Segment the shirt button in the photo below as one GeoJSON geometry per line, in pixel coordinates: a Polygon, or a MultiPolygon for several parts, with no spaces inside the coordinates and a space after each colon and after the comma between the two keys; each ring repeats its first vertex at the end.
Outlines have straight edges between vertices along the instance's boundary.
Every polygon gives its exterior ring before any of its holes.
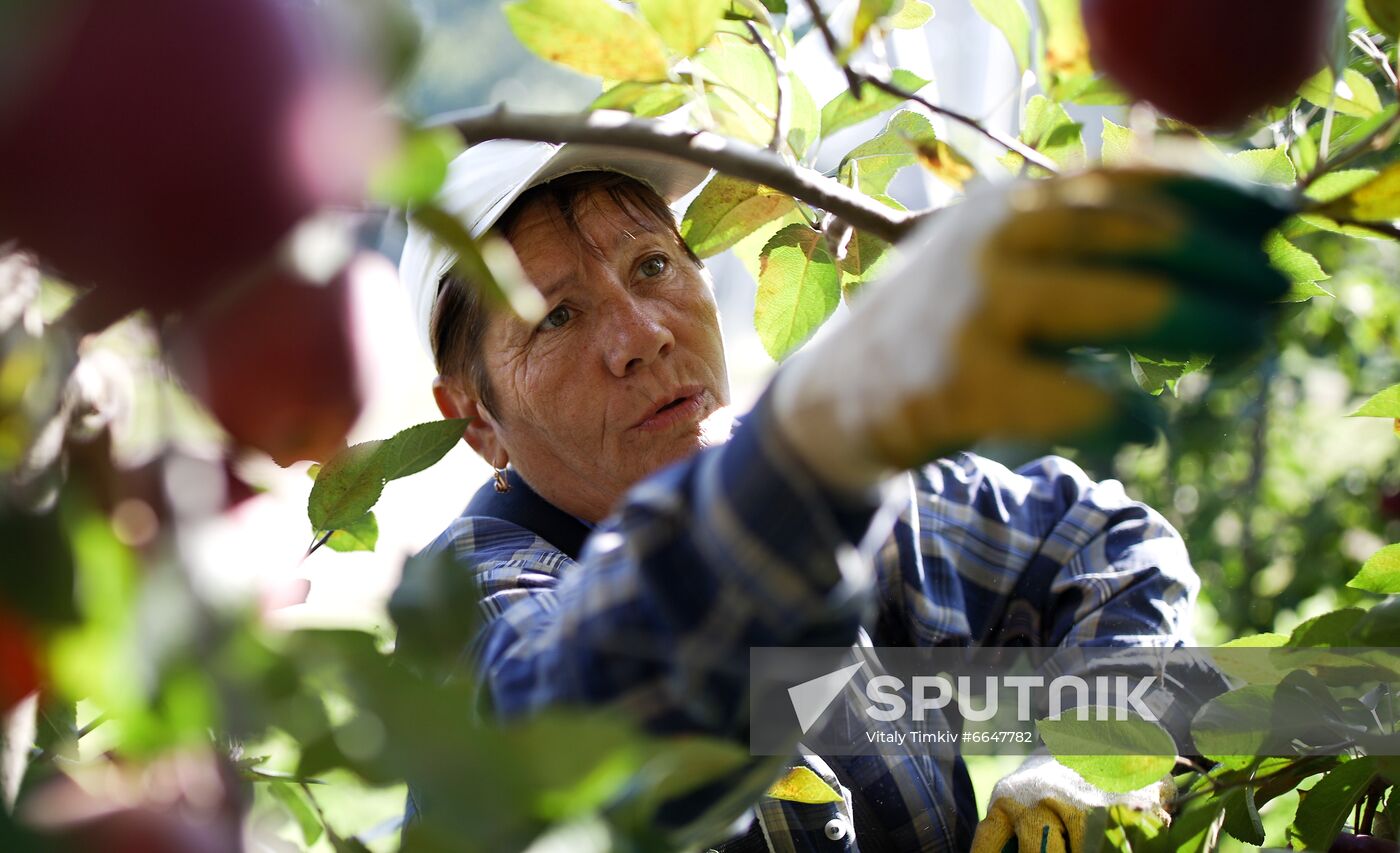
{"type": "Polygon", "coordinates": [[[836,841],[844,839],[847,834],[847,825],[845,821],[840,818],[833,818],[825,824],[824,833],[829,840],[836,841]]]}

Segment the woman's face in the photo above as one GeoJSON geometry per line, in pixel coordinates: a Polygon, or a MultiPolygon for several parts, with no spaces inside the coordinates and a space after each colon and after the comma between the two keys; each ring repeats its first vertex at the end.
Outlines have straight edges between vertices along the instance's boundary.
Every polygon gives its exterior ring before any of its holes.
{"type": "Polygon", "coordinates": [[[578,199],[575,209],[582,241],[552,204],[535,202],[519,213],[509,238],[525,270],[547,301],[546,319],[534,327],[505,312],[492,312],[481,351],[494,394],[495,409],[483,414],[502,453],[491,461],[507,458],[545,499],[580,518],[596,522],[607,515],[627,488],[659,468],[692,454],[705,443],[702,421],[730,401],[719,319],[711,288],[668,226],[643,209],[622,210],[605,190],[595,190],[578,199]]]}

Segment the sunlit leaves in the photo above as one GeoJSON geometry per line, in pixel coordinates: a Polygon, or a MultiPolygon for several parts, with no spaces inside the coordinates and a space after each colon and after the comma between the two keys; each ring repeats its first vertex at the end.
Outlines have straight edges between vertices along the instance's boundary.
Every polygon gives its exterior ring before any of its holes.
{"type": "Polygon", "coordinates": [[[1296,179],[1296,170],[1284,147],[1245,150],[1231,155],[1229,161],[1232,171],[1242,179],[1256,183],[1285,185],[1293,183],[1296,179]]]}
{"type": "Polygon", "coordinates": [[[377,543],[379,532],[377,520],[373,512],[367,512],[363,517],[347,526],[333,531],[325,542],[326,546],[337,552],[373,551],[377,543]]]}
{"type": "MultiPolygon", "coordinates": [[[[829,101],[821,110],[821,135],[825,137],[841,129],[855,125],[899,105],[905,99],[878,89],[868,84],[862,84],[860,99],[856,99],[849,90],[844,90],[829,101]]],[[[898,69],[893,72],[890,79],[895,86],[906,92],[915,93],[929,82],[908,70],[898,69]]]]}
{"type": "Polygon", "coordinates": [[[1311,850],[1326,850],[1340,831],[1353,805],[1361,796],[1377,773],[1376,757],[1361,757],[1344,763],[1325,775],[1309,790],[1302,793],[1295,819],[1294,828],[1300,840],[1311,850]]]}
{"type": "Polygon", "coordinates": [[[870,195],[884,193],[891,179],[899,170],[916,162],[916,147],[933,144],[936,137],[929,119],[921,114],[905,110],[896,113],[876,136],[858,145],[844,156],[838,168],[842,181],[870,195]]]}
{"type": "Polygon", "coordinates": [[[1274,231],[1265,238],[1263,248],[1275,269],[1283,273],[1292,284],[1292,289],[1284,301],[1304,301],[1316,295],[1333,295],[1328,291],[1317,283],[1329,279],[1330,275],[1323,270],[1315,257],[1287,240],[1281,233],[1274,231]]]}
{"type": "Polygon", "coordinates": [[[1364,222],[1388,222],[1400,217],[1400,164],[1391,164],[1370,180],[1353,189],[1345,195],[1319,208],[1317,212],[1334,219],[1343,219],[1364,222]]]}
{"type": "Polygon", "coordinates": [[[856,13],[854,18],[851,38],[849,44],[840,58],[844,61],[856,49],[863,43],[869,31],[878,21],[894,12],[901,0],[859,0],[856,13]]]}
{"type": "Polygon", "coordinates": [[[424,470],[439,461],[461,438],[467,421],[456,419],[430,422],[405,429],[391,438],[352,445],[323,466],[312,489],[308,504],[308,515],[314,530],[319,531],[341,530],[359,523],[378,500],[386,483],[424,470]]]}
{"type": "Polygon", "coordinates": [[[901,29],[914,29],[922,26],[934,17],[934,8],[923,0],[905,0],[900,8],[889,20],[890,27],[901,29]]]}
{"type": "Polygon", "coordinates": [[[1373,180],[1379,173],[1373,169],[1352,169],[1324,173],[1306,189],[1306,196],[1313,201],[1321,203],[1331,202],[1349,194],[1373,180]]]}
{"type": "Polygon", "coordinates": [[[1120,166],[1132,161],[1133,141],[1133,134],[1129,128],[1118,125],[1105,117],[1103,123],[1101,154],[1101,162],[1107,166],[1120,166]]]}
{"type": "Polygon", "coordinates": [[[1351,414],[1352,417],[1369,417],[1400,418],[1400,383],[1389,387],[1379,392],[1366,401],[1361,407],[1351,414]]]}
{"type": "Polygon", "coordinates": [[[1091,70],[1087,40],[1080,15],[1080,0],[1038,0],[1043,28],[1043,48],[1040,52],[1038,75],[1052,98],[1061,99],[1084,89],[1090,82],[1091,70]]]}
{"type": "MultiPolygon", "coordinates": [[[[1083,126],[1072,119],[1061,105],[1041,95],[1036,95],[1027,103],[1020,139],[1030,147],[1044,154],[1060,166],[1072,167],[1082,163],[1085,155],[1082,134],[1083,126]]],[[[1008,152],[1000,160],[1009,170],[1019,171],[1026,161],[1016,152],[1008,152]]],[[[1031,174],[1043,174],[1044,170],[1032,166],[1031,174]]]]}
{"type": "Polygon", "coordinates": [[[755,313],[755,326],[766,351],[776,360],[780,360],[803,343],[834,311],[840,300],[839,273],[822,234],[804,224],[798,223],[782,228],[765,246],[762,252],[755,313]]]}
{"type": "Polygon", "coordinates": [[[694,94],[692,86],[669,82],[647,82],[625,81],[609,88],[597,97],[590,105],[589,110],[609,109],[625,111],[640,117],[653,117],[667,114],[687,103],[694,94]]]}
{"type": "MultiPolygon", "coordinates": [[[[777,79],[772,63],[760,48],[743,37],[722,33],[694,57],[693,72],[703,81],[706,95],[700,115],[709,117],[712,128],[718,132],[758,146],[766,146],[771,142],[778,104],[777,79]]],[[[820,118],[810,95],[798,76],[792,74],[788,79],[791,96],[786,106],[789,129],[787,141],[794,154],[800,156],[817,137],[820,118]]]]}
{"type": "Polygon", "coordinates": [[[1134,378],[1145,391],[1155,396],[1169,390],[1175,395],[1178,382],[1185,376],[1203,369],[1209,364],[1211,357],[1204,355],[1194,355],[1186,359],[1173,358],[1134,352],[1131,356],[1131,367],[1134,378]]]}
{"type": "Polygon", "coordinates": [[[1075,719],[1068,715],[1058,719],[1045,719],[1037,722],[1037,731],[1057,760],[1082,776],[1090,783],[1110,792],[1132,791],[1161,780],[1175,766],[1176,746],[1171,736],[1157,723],[1142,719],[1075,719]]]}
{"type": "Polygon", "coordinates": [[[446,178],[449,161],[463,149],[460,139],[449,129],[415,131],[402,140],[395,159],[382,165],[371,177],[370,192],[375,198],[390,205],[405,207],[428,201],[437,193],[446,178]]]}
{"type": "Polygon", "coordinates": [[[642,14],[670,48],[682,56],[689,56],[707,43],[714,34],[716,25],[730,4],[729,0],[639,0],[638,7],[642,14]]]}
{"type": "Polygon", "coordinates": [[[956,150],[942,140],[935,140],[930,144],[921,144],[918,148],[919,163],[930,173],[955,191],[961,191],[965,186],[977,173],[972,163],[956,150]]]}
{"type": "Polygon", "coordinates": [[[1367,559],[1359,573],[1347,583],[1349,587],[1382,594],[1400,594],[1400,545],[1390,545],[1381,549],[1367,559]]]}
{"type": "Polygon", "coordinates": [[[699,257],[709,257],[730,248],[757,228],[795,209],[796,203],[791,197],[761,185],[724,175],[716,175],[687,207],[681,225],[681,234],[699,257]]]}
{"type": "Polygon", "coordinates": [[[1331,108],[1340,114],[1367,119],[1381,111],[1381,103],[1375,87],[1365,75],[1351,68],[1345,69],[1339,81],[1330,68],[1324,68],[1304,83],[1299,92],[1305,99],[1322,108],[1331,108]]]}
{"type": "Polygon", "coordinates": [[[667,70],[665,47],[656,32],[642,20],[604,0],[514,0],[504,6],[505,15],[516,37],[529,49],[546,60],[564,65],[588,75],[617,80],[657,80],[665,77],[667,70]]]}
{"type": "Polygon", "coordinates": [[[1023,71],[1030,67],[1030,44],[1031,30],[1029,18],[1020,0],[972,0],[972,5],[980,15],[1001,32],[1010,46],[1018,68],[1023,71]]]}

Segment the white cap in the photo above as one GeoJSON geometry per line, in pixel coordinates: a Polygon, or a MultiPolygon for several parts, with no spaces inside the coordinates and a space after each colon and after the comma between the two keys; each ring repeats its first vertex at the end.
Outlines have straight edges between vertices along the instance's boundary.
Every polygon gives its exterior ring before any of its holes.
{"type": "MultiPolygon", "coordinates": [[[[659,154],[618,147],[505,140],[491,140],[473,146],[452,161],[436,201],[447,213],[456,216],[476,238],[493,226],[515,200],[528,189],[570,172],[607,171],[625,174],[647,185],[669,204],[674,202],[703,182],[710,172],[707,168],[659,154]]],[[[456,254],[411,220],[399,266],[399,275],[406,288],[418,338],[431,357],[430,322],[442,277],[457,260],[456,254]]]]}

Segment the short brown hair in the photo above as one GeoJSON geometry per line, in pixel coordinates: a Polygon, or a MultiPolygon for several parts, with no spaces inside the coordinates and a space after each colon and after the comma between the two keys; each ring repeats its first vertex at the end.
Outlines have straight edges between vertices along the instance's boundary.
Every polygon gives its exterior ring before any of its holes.
{"type": "MultiPolygon", "coordinates": [[[[637,227],[650,231],[658,224],[667,228],[697,268],[703,265],[678,232],[674,215],[665,201],[646,184],[618,172],[590,171],[567,174],[527,190],[511,205],[494,226],[494,230],[509,240],[522,213],[537,202],[550,204],[571,232],[581,240],[590,252],[598,253],[602,250],[588,241],[579,224],[579,204],[595,192],[605,192],[612,201],[637,227]]],[[[482,358],[481,348],[489,313],[479,287],[450,271],[441,278],[430,326],[434,359],[439,376],[461,379],[468,383],[488,411],[495,411],[493,390],[482,358]]]]}

